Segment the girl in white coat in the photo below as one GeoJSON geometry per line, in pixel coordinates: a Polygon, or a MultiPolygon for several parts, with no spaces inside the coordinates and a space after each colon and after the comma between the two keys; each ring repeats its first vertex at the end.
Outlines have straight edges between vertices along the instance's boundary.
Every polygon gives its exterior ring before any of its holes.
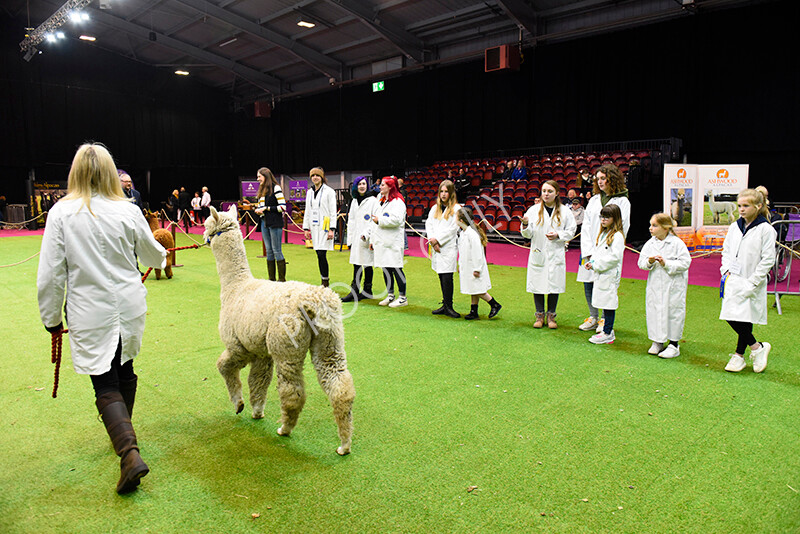
{"type": "Polygon", "coordinates": [[[98,144],[84,144],[76,152],[68,178],[68,194],[50,209],[42,242],[37,281],[40,315],[45,328],[54,335],[63,331],[62,310],[66,294],[66,314],[73,365],[77,373],[90,375],[96,398],[96,405],[120,461],[121,475],[116,489],[119,494],[134,491],[149,468],[140,457],[137,439],[131,421],[137,386],[137,377],[133,368],[133,358],[139,353],[145,324],[147,291],[141,281],[136,258],[144,265],[164,270],[166,251],[155,239],[139,208],[124,196],[113,159],[105,147],[98,144]]]}
{"type": "MultiPolygon", "coordinates": [[[[593,193],[585,209],[581,235],[581,254],[580,265],[584,266],[591,259],[594,252],[596,238],[600,229],[600,212],[603,207],[610,203],[618,206],[621,214],[623,235],[627,235],[630,224],[630,215],[631,205],[629,200],[624,177],[617,166],[608,164],[600,167],[596,172],[593,187],[593,193]]],[[[599,310],[592,305],[592,290],[595,279],[593,270],[578,268],[577,281],[584,283],[584,292],[590,315],[578,328],[585,331],[596,329],[598,333],[602,331],[602,322],[599,318],[599,310]]]]}
{"type": "Polygon", "coordinates": [[[460,206],[456,201],[455,187],[452,181],[446,179],[440,184],[437,202],[431,209],[425,224],[426,233],[430,250],[431,267],[438,274],[442,295],[442,306],[431,313],[435,315],[444,315],[454,318],[459,318],[460,314],[453,309],[454,275],[457,269],[457,244],[458,226],[456,213],[460,206]]]}
{"type": "Polygon", "coordinates": [[[371,219],[374,224],[371,235],[371,246],[374,251],[374,266],[383,269],[387,292],[387,297],[380,301],[379,305],[395,308],[407,305],[406,288],[406,279],[403,269],[406,206],[402,196],[397,188],[397,177],[389,176],[382,179],[380,185],[380,196],[378,201],[374,206],[371,219]],[[395,282],[396,283],[399,297],[395,298],[395,282]]]}
{"type": "Polygon", "coordinates": [[[565,292],[566,266],[565,260],[566,254],[565,247],[567,242],[574,237],[576,228],[575,220],[570,208],[561,203],[558,182],[549,179],[541,187],[541,202],[528,209],[522,219],[521,232],[522,236],[531,239],[531,244],[528,262],[526,291],[533,294],[536,313],[533,328],[542,328],[545,317],[545,295],[547,295],[547,324],[550,329],[558,328],[555,320],[558,295],[565,292]]]}
{"type": "Polygon", "coordinates": [[[320,167],[315,167],[310,170],[310,176],[313,187],[309,189],[307,194],[303,224],[305,239],[311,239],[317,256],[322,286],[329,287],[329,267],[327,259],[327,251],[333,249],[333,242],[337,219],[336,195],[333,189],[328,186],[324,174],[324,170],[320,167]]]}
{"type": "Polygon", "coordinates": [[[474,224],[472,211],[467,207],[461,207],[457,213],[457,223],[461,230],[458,240],[458,258],[460,277],[460,289],[462,294],[471,295],[471,309],[469,314],[464,317],[467,321],[479,319],[478,310],[479,299],[483,300],[490,304],[489,319],[495,317],[502,307],[487,291],[492,288],[485,256],[486,236],[483,230],[474,224]]]}
{"type": "Polygon", "coordinates": [[[646,289],[646,319],[648,336],[653,342],[647,353],[664,358],[674,358],[680,355],[679,342],[682,337],[686,311],[686,298],[688,283],[688,269],[691,263],[689,252],[682,240],[675,235],[673,228],[674,222],[669,214],[659,213],[651,217],[649,230],[652,236],[642,248],[638,261],[638,268],[649,271],[646,289]]]}
{"type": "Polygon", "coordinates": [[[352,200],[348,216],[347,231],[347,244],[350,250],[350,261],[354,269],[350,292],[342,298],[343,302],[357,301],[372,298],[373,268],[374,254],[370,247],[370,236],[373,225],[371,219],[372,213],[375,208],[377,193],[369,190],[367,177],[362,176],[355,179],[351,188],[352,200]],[[360,291],[362,276],[364,280],[364,287],[363,292],[360,291]]]}
{"type": "Polygon", "coordinates": [[[753,324],[767,324],[767,276],[775,261],[775,250],[776,230],[768,223],[768,211],[762,194],[754,189],[746,189],[738,194],[738,209],[741,218],[730,225],[723,244],[722,261],[720,271],[722,275],[720,293],[722,300],[720,319],[727,321],[738,335],[736,350],[725,367],[725,371],[738,372],[746,367],[745,350],[749,346],[754,372],[759,373],[765,369],[771,345],[765,342],[759,343],[752,334],[753,324]]]}
{"type": "Polygon", "coordinates": [[[624,250],[624,238],[620,208],[614,204],[608,204],[600,210],[600,229],[595,245],[591,260],[585,264],[585,269],[593,271],[596,277],[593,286],[591,305],[602,310],[604,322],[602,331],[591,337],[589,341],[595,344],[605,344],[614,343],[615,335],[613,328],[615,317],[615,312],[618,306],[618,290],[621,278],[621,273],[624,250]]]}

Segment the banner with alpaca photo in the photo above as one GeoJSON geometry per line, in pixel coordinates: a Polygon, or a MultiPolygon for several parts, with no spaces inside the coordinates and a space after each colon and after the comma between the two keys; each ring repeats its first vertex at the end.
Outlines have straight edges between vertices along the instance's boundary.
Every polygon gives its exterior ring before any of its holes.
{"type": "Polygon", "coordinates": [[[698,172],[696,164],[664,164],[664,212],[670,214],[675,221],[677,227],[685,227],[693,231],[696,225],[695,208],[703,205],[695,201],[697,190],[698,172]]]}
{"type": "Polygon", "coordinates": [[[698,174],[703,203],[702,218],[699,222],[698,227],[727,227],[739,218],[737,203],[737,196],[740,191],[748,187],[749,165],[745,164],[735,165],[698,165],[698,174]]]}

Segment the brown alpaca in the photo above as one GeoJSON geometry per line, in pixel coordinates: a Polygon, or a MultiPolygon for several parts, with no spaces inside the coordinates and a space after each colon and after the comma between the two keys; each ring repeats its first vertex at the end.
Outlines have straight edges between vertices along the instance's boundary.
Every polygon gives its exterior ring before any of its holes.
{"type": "MultiPolygon", "coordinates": [[[[174,240],[172,234],[167,230],[159,227],[159,222],[158,213],[147,211],[145,217],[150,227],[157,242],[161,244],[164,248],[168,250],[175,247],[174,240]]],[[[168,279],[172,279],[173,252],[168,252],[166,259],[166,266],[164,270],[165,274],[168,279]]],[[[160,281],[161,275],[161,269],[155,269],[156,275],[156,279],[160,281]]]]}

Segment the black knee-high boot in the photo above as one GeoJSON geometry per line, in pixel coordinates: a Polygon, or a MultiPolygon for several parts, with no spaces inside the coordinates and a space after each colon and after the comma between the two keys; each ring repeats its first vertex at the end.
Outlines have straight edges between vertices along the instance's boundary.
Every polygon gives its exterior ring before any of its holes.
{"type": "Polygon", "coordinates": [[[359,269],[362,268],[358,265],[354,265],[354,269],[353,278],[351,282],[350,290],[345,296],[341,297],[342,302],[350,302],[359,300],[359,269]]]}
{"type": "Polygon", "coordinates": [[[359,295],[359,300],[372,299],[373,297],[372,289],[373,285],[373,277],[374,271],[372,267],[368,266],[363,266],[363,276],[364,280],[363,289],[359,295]]]}
{"type": "Polygon", "coordinates": [[[443,302],[446,309],[444,315],[453,318],[459,318],[460,314],[454,310],[453,305],[454,283],[454,277],[453,273],[445,273],[439,276],[443,277],[444,284],[443,293],[443,302]]]}

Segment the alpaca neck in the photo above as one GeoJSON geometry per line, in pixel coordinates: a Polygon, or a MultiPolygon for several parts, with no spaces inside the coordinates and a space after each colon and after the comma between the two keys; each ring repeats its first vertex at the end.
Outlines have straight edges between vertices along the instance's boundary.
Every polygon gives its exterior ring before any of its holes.
{"type": "Polygon", "coordinates": [[[155,232],[159,227],[158,224],[158,220],[154,218],[147,218],[147,221],[151,230],[151,231],[155,232]]]}
{"type": "Polygon", "coordinates": [[[244,246],[241,237],[232,231],[228,231],[213,238],[212,243],[212,250],[215,256],[222,292],[234,285],[241,282],[253,279],[248,263],[244,246]]]}

